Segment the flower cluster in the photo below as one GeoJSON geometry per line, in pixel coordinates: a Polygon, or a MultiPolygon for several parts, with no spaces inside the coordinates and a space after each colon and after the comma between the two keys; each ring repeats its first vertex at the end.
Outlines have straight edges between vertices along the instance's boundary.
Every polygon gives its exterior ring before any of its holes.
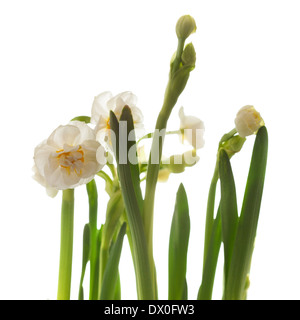
{"type": "MultiPolygon", "coordinates": [[[[34,179],[46,188],[47,194],[52,197],[56,195],[58,191],[76,187],[83,184],[88,184],[103,167],[106,164],[108,152],[112,152],[112,142],[111,135],[115,133],[110,129],[110,111],[113,111],[119,121],[123,107],[128,105],[131,109],[136,136],[141,136],[144,131],[143,116],[142,112],[137,106],[137,98],[131,91],[123,92],[113,97],[112,92],[107,91],[96,96],[93,102],[91,111],[90,124],[80,121],[75,120],[71,121],[66,125],[61,125],[52,132],[50,136],[36,147],[34,153],[34,179]]],[[[179,111],[180,125],[179,132],[182,144],[186,140],[195,150],[204,147],[203,133],[204,135],[204,125],[201,120],[193,116],[185,116],[182,106],[179,111]]]]}
{"type": "Polygon", "coordinates": [[[110,142],[107,138],[110,131],[110,119],[109,112],[112,111],[119,117],[124,106],[128,105],[132,110],[136,128],[143,129],[143,116],[141,110],[136,105],[137,97],[130,92],[124,92],[114,96],[109,92],[105,92],[95,97],[92,107],[90,123],[95,126],[93,127],[81,121],[72,121],[66,125],[62,125],[55,129],[49,137],[35,148],[34,155],[34,164],[33,171],[35,180],[45,187],[49,196],[55,196],[59,190],[63,190],[76,187],[80,185],[85,184],[92,180],[97,173],[102,169],[106,162],[106,150],[110,149],[110,142]]]}

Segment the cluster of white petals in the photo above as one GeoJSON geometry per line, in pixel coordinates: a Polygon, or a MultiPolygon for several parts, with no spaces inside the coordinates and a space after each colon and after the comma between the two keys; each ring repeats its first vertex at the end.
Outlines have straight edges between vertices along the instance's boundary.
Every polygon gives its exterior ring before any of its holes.
{"type": "Polygon", "coordinates": [[[47,189],[48,194],[53,197],[56,193],[56,190],[62,190],[76,187],[76,186],[87,183],[92,180],[96,173],[101,170],[105,163],[105,159],[99,162],[99,155],[97,161],[97,154],[104,154],[104,150],[100,143],[96,141],[94,131],[85,123],[78,121],[71,121],[68,125],[60,126],[54,130],[47,140],[44,141],[35,148],[34,155],[34,178],[47,189]]]}
{"type": "Polygon", "coordinates": [[[203,121],[202,121],[198,118],[194,116],[189,116],[185,115],[183,107],[181,107],[179,111],[180,125],[182,142],[185,140],[196,149],[201,149],[204,145],[204,131],[205,129],[203,121]]]}
{"type": "MultiPolygon", "coordinates": [[[[46,188],[48,195],[55,196],[59,190],[64,190],[88,183],[100,171],[107,161],[107,151],[111,150],[110,111],[113,111],[119,121],[124,106],[128,106],[131,110],[136,134],[138,136],[144,134],[143,115],[140,109],[136,106],[137,102],[137,97],[129,91],[123,92],[115,96],[109,91],[97,95],[94,99],[91,112],[91,123],[94,127],[94,130],[84,122],[76,121],[71,121],[68,125],[60,126],[54,130],[48,139],[44,141],[35,148],[34,155],[34,179],[46,188]]],[[[182,143],[184,139],[196,149],[202,148],[204,144],[203,136],[204,132],[204,125],[201,120],[193,116],[186,116],[182,107],[179,112],[182,143]]]]}
{"type": "Polygon", "coordinates": [[[91,116],[91,123],[95,125],[96,139],[102,144],[110,148],[110,111],[113,111],[119,121],[124,106],[129,106],[131,110],[135,129],[136,133],[138,136],[142,134],[144,129],[143,122],[143,115],[140,109],[136,106],[137,102],[137,97],[131,92],[127,91],[119,94],[115,96],[112,95],[112,93],[107,91],[102,93],[95,97],[93,102],[91,116]]]}
{"type": "Polygon", "coordinates": [[[235,121],[236,130],[241,137],[245,137],[253,134],[257,132],[260,127],[264,125],[264,122],[259,112],[258,113],[254,107],[250,105],[246,105],[239,110],[236,116],[235,121]]]}

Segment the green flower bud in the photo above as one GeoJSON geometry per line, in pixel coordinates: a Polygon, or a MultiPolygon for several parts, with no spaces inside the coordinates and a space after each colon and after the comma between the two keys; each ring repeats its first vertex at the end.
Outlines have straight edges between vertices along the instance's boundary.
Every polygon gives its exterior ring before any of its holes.
{"type": "Polygon", "coordinates": [[[182,39],[184,40],[189,37],[189,35],[195,32],[196,30],[196,24],[194,18],[189,15],[185,15],[181,17],[180,17],[176,25],[176,32],[178,39],[182,39]]]}
{"type": "Polygon", "coordinates": [[[242,149],[243,145],[246,140],[246,138],[244,138],[238,135],[235,135],[226,141],[222,144],[222,148],[226,151],[230,159],[235,153],[236,153],[240,151],[242,149]]]}
{"type": "Polygon", "coordinates": [[[190,43],[185,46],[185,47],[181,57],[182,65],[185,66],[195,67],[196,57],[196,52],[192,43],[190,43]]]}

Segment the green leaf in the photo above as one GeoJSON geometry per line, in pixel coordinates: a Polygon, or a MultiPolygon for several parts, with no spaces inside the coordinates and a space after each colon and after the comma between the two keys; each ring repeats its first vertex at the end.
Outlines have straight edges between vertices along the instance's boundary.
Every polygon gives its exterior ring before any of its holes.
{"type": "Polygon", "coordinates": [[[115,297],[117,281],[118,281],[118,269],[123,243],[124,236],[126,232],[126,223],[124,223],[121,228],[116,241],[113,246],[108,258],[107,266],[105,270],[102,285],[100,299],[103,300],[113,300],[115,297]]]}
{"type": "Polygon", "coordinates": [[[169,244],[169,287],[168,300],[181,300],[185,296],[187,296],[186,276],[187,256],[189,238],[190,230],[190,223],[188,201],[184,186],[180,184],[177,194],[175,208],[172,221],[169,244]]]}
{"type": "Polygon", "coordinates": [[[230,265],[236,233],[237,228],[238,224],[238,213],[236,195],[236,191],[234,179],[230,162],[227,152],[223,148],[219,152],[219,170],[221,190],[221,196],[220,207],[221,213],[222,235],[222,240],[224,244],[224,275],[225,279],[224,284],[226,288],[226,285],[228,272],[230,265]]]}
{"type": "Polygon", "coordinates": [[[134,130],[134,125],[131,111],[129,107],[125,106],[122,111],[120,118],[120,122],[127,123],[127,135],[128,139],[127,144],[127,160],[129,164],[130,169],[132,178],[132,181],[139,207],[140,212],[143,212],[143,199],[140,184],[140,176],[138,160],[137,155],[137,151],[134,130]]]}
{"type": "Polygon", "coordinates": [[[83,235],[83,242],[82,261],[82,268],[80,282],[78,299],[80,300],[84,300],[83,282],[86,268],[87,264],[89,260],[90,248],[90,231],[89,224],[86,224],[84,228],[83,235]]]}
{"type": "Polygon", "coordinates": [[[210,239],[209,243],[207,247],[206,257],[203,268],[201,285],[198,292],[197,300],[211,300],[212,296],[215,274],[221,243],[221,222],[220,205],[215,219],[212,226],[212,230],[210,235],[210,239]]]}
{"type": "Polygon", "coordinates": [[[253,150],[251,162],[240,216],[238,226],[230,267],[228,275],[226,289],[224,299],[239,300],[244,299],[246,294],[247,281],[247,276],[250,271],[250,267],[257,227],[263,190],[267,160],[268,142],[268,136],[266,128],[264,126],[259,129],[257,134],[253,150]]]}
{"type": "Polygon", "coordinates": [[[115,291],[114,300],[121,300],[121,286],[120,275],[118,271],[118,275],[115,291]]]}
{"type": "Polygon", "coordinates": [[[90,123],[91,117],[87,116],[79,116],[74,118],[70,121],[79,121],[87,123],[87,124],[90,123]]]}
{"type": "Polygon", "coordinates": [[[122,194],[120,190],[117,190],[111,197],[108,202],[106,212],[106,218],[103,230],[102,241],[102,247],[109,248],[116,228],[120,219],[121,216],[124,211],[124,205],[122,197],[122,194]]]}
{"type": "Polygon", "coordinates": [[[152,283],[152,279],[148,251],[145,234],[141,213],[143,202],[139,182],[138,165],[133,164],[128,161],[128,155],[130,144],[127,144],[127,151],[120,143],[120,137],[125,135],[125,141],[127,141],[128,134],[133,130],[133,122],[130,108],[126,106],[123,109],[120,119],[127,119],[127,131],[123,132],[122,130],[120,133],[119,123],[115,115],[111,110],[110,115],[110,126],[116,137],[116,142],[114,146],[114,152],[116,157],[118,173],[121,189],[128,220],[129,227],[132,239],[133,259],[135,269],[137,284],[138,298],[141,299],[152,300],[154,297],[154,287],[152,283]],[[126,155],[125,160],[122,151],[126,155]]]}

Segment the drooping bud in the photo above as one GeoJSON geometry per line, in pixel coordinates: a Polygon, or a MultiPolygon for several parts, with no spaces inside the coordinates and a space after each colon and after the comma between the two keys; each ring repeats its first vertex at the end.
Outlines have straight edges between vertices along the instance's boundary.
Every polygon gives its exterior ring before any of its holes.
{"type": "Polygon", "coordinates": [[[238,112],[235,119],[235,123],[236,129],[239,134],[241,137],[245,137],[253,134],[257,132],[259,128],[263,126],[264,122],[259,112],[258,113],[254,107],[250,105],[246,105],[238,111],[238,112]]]}

